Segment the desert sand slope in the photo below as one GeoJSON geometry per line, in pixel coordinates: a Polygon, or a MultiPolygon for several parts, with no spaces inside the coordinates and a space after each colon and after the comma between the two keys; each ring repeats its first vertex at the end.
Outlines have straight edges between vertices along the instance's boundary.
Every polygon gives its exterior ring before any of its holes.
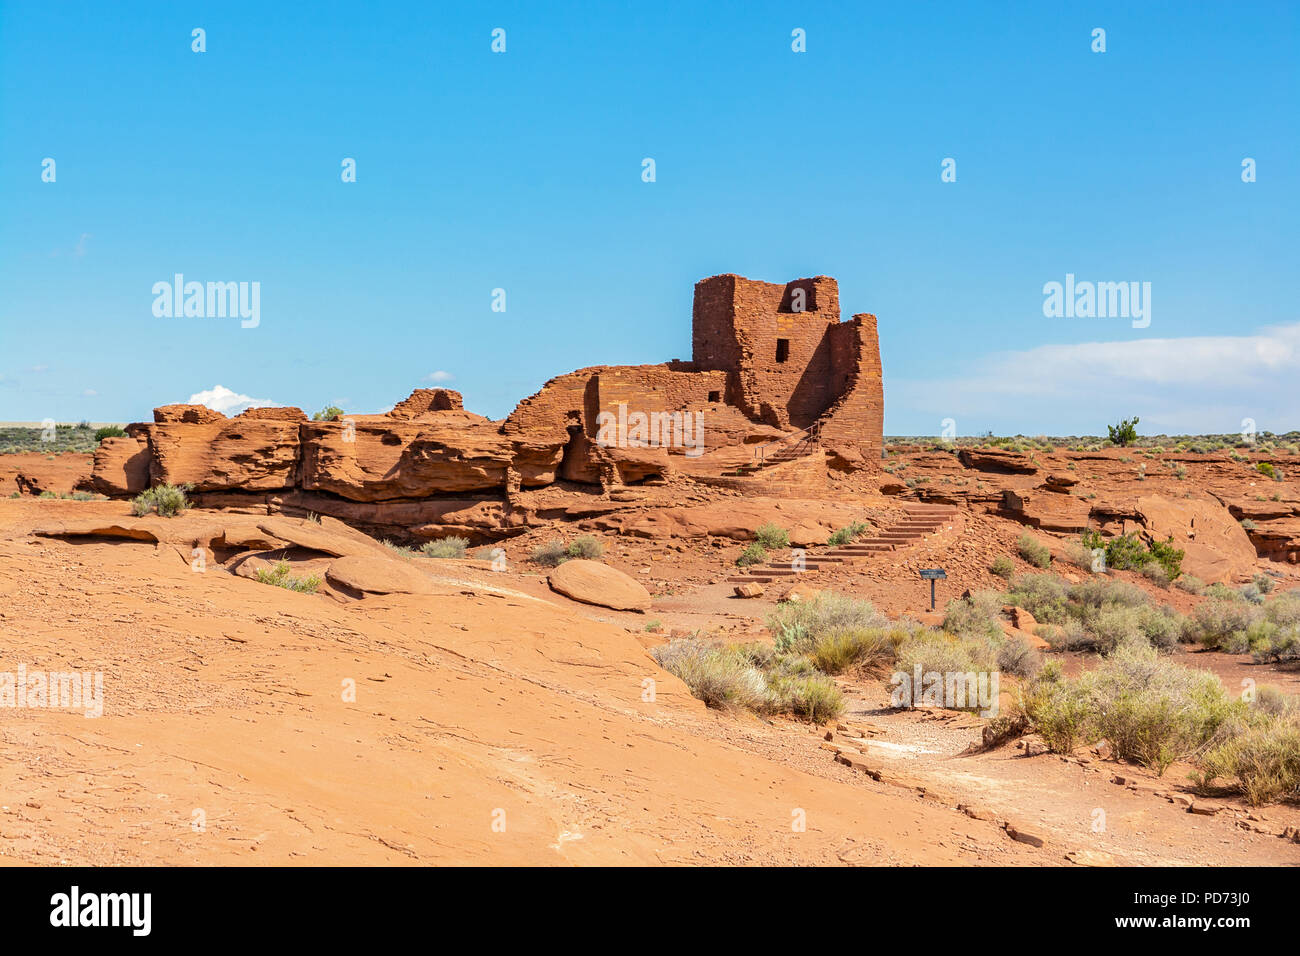
{"type": "Polygon", "coordinates": [[[0,671],[103,671],[104,714],[99,719],[53,709],[0,709],[0,850],[7,861],[49,864],[316,864],[1047,863],[1058,858],[1011,841],[991,824],[843,777],[808,773],[779,756],[761,756],[771,728],[706,711],[677,680],[658,668],[629,631],[589,619],[573,606],[480,586],[435,583],[434,594],[374,596],[349,604],[270,587],[214,569],[195,574],[172,546],[130,541],[64,541],[26,533],[73,502],[0,501],[0,671]],[[806,813],[806,833],[791,828],[797,810],[806,813]],[[655,681],[655,700],[642,700],[645,680],[655,681]],[[344,700],[347,681],[355,682],[355,703],[344,700]],[[971,853],[971,844],[998,848],[986,855],[971,853]]]}

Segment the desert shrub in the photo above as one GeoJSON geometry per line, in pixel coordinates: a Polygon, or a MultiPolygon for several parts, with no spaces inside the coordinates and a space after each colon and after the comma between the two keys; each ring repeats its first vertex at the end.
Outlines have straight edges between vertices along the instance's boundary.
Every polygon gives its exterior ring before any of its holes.
{"type": "Polygon", "coordinates": [[[1024,678],[1032,677],[1042,668],[1042,656],[1021,636],[1009,636],[996,645],[996,660],[999,671],[1024,678]]]}
{"type": "Polygon", "coordinates": [[[1150,598],[1142,589],[1126,581],[1102,577],[1084,581],[1069,588],[1067,597],[1085,609],[1116,605],[1124,607],[1142,607],[1150,604],[1150,598]]]}
{"type": "Polygon", "coordinates": [[[1163,661],[1154,648],[1133,643],[1123,643],[1094,670],[1073,679],[1064,679],[1055,663],[1045,666],[1042,673],[1024,690],[1024,708],[1029,720],[1054,752],[1067,753],[1079,744],[1107,738],[1121,758],[1136,761],[1162,774],[1173,761],[1191,756],[1214,739],[1222,727],[1241,717],[1244,705],[1233,701],[1213,674],[1163,661]]]}
{"type": "Polygon", "coordinates": [[[132,504],[132,513],[137,516],[143,516],[154,512],[163,517],[174,517],[190,507],[187,497],[187,492],[191,491],[193,486],[188,484],[177,486],[169,484],[160,484],[137,495],[132,504]]]}
{"type": "Polygon", "coordinates": [[[818,670],[832,675],[851,670],[877,670],[894,659],[897,647],[907,636],[908,631],[896,628],[872,627],[838,629],[822,633],[813,638],[808,655],[818,670]]]}
{"type": "Polygon", "coordinates": [[[760,526],[755,532],[756,543],[768,550],[780,549],[789,547],[790,542],[787,530],[782,528],[771,522],[767,522],[760,526]]]}
{"type": "Polygon", "coordinates": [[[1164,589],[1168,589],[1172,585],[1167,571],[1159,563],[1151,563],[1144,567],[1141,572],[1143,576],[1157,586],[1164,589]]]}
{"type": "Polygon", "coordinates": [[[769,675],[765,710],[789,713],[816,723],[823,723],[839,716],[845,710],[842,692],[831,678],[818,674],[808,674],[795,676],[769,675]]]}
{"type": "Polygon", "coordinates": [[[675,640],[654,649],[651,654],[663,668],[684,682],[693,695],[711,707],[722,709],[733,708],[762,709],[767,702],[767,686],[762,674],[743,653],[731,648],[688,640],[675,640]]]}
{"type": "Polygon", "coordinates": [[[1257,806],[1283,799],[1300,797],[1300,721],[1291,713],[1259,721],[1242,732],[1210,748],[1200,760],[1202,782],[1207,784],[1218,778],[1233,780],[1244,793],[1250,803],[1257,806]]]}
{"type": "Polygon", "coordinates": [[[1063,623],[1069,616],[1067,605],[1069,592],[1066,583],[1060,578],[1051,574],[1028,574],[1017,577],[1007,597],[1008,602],[1028,610],[1036,620],[1046,623],[1063,623]]]}
{"type": "Polygon", "coordinates": [[[834,532],[827,541],[829,546],[842,546],[850,543],[860,537],[868,530],[869,526],[864,522],[857,521],[834,532]]]}
{"type": "Polygon", "coordinates": [[[1246,633],[1250,626],[1259,616],[1260,612],[1244,602],[1211,598],[1198,605],[1186,619],[1183,629],[1183,640],[1199,644],[1211,650],[1228,650],[1234,653],[1241,653],[1248,649],[1246,633]]]}
{"type": "Polygon", "coordinates": [[[1255,661],[1262,663],[1291,663],[1300,660],[1300,626],[1280,627],[1270,623],[1268,636],[1256,634],[1250,648],[1255,661]]]}
{"type": "Polygon", "coordinates": [[[1067,562],[1085,571],[1095,573],[1098,568],[1094,568],[1096,557],[1091,550],[1077,542],[1066,547],[1065,556],[1067,562]]]}
{"type": "Polygon", "coordinates": [[[1262,594],[1266,595],[1272,592],[1275,588],[1275,583],[1273,579],[1267,575],[1262,573],[1256,575],[1252,578],[1252,582],[1262,594]]]}
{"type": "Polygon", "coordinates": [[[1264,602],[1264,596],[1260,589],[1256,584],[1252,582],[1241,586],[1238,591],[1242,598],[1249,604],[1259,605],[1264,602]]]}
{"type": "Polygon", "coordinates": [[[581,535],[568,545],[566,552],[568,558],[594,560],[600,557],[604,551],[604,546],[598,539],[591,535],[581,535]]]}
{"type": "Polygon", "coordinates": [[[1077,681],[1064,679],[1058,662],[1053,661],[1046,664],[1035,679],[1023,690],[1022,709],[1030,724],[1051,751],[1060,754],[1070,754],[1080,743],[1091,742],[1091,732],[1088,724],[1091,714],[1091,703],[1086,689],[1077,681]]]}
{"type": "Polygon", "coordinates": [[[1128,645],[1120,648],[1086,678],[1096,708],[1094,720],[1096,734],[1109,740],[1119,756],[1138,762],[1162,775],[1173,761],[1189,756],[1209,741],[1220,727],[1243,707],[1232,700],[1214,674],[1160,660],[1155,649],[1128,645]]]}
{"type": "Polygon", "coordinates": [[[1138,570],[1150,560],[1149,552],[1135,534],[1124,534],[1109,539],[1106,543],[1106,558],[1108,567],[1119,570],[1138,570]]]}
{"type": "Polygon", "coordinates": [[[659,633],[662,629],[662,623],[657,619],[649,622],[644,626],[644,631],[648,633],[659,633]]]}
{"type": "Polygon", "coordinates": [[[114,437],[125,437],[127,433],[121,427],[114,425],[102,427],[94,432],[94,440],[96,444],[101,443],[105,438],[114,437]]]}
{"type": "Polygon", "coordinates": [[[1136,416],[1131,419],[1121,420],[1120,424],[1108,426],[1108,437],[1112,444],[1122,447],[1126,447],[1136,441],[1138,437],[1136,427],[1140,419],[1136,416]]]}
{"type": "Polygon", "coordinates": [[[1051,558],[1049,549],[1030,535],[1026,533],[1020,536],[1017,543],[1018,552],[1023,559],[1034,566],[1045,569],[1050,565],[1051,558]]]}
{"type": "Polygon", "coordinates": [[[747,546],[740,556],[736,560],[737,565],[743,567],[762,563],[767,560],[768,555],[766,550],[759,542],[754,542],[747,546]]]}
{"type": "Polygon", "coordinates": [[[1300,591],[1293,591],[1280,595],[1265,606],[1264,613],[1268,620],[1283,628],[1300,626],[1300,591]]]}
{"type": "Polygon", "coordinates": [[[426,557],[440,559],[459,559],[466,557],[466,550],[469,542],[467,538],[456,536],[449,536],[445,538],[426,542],[421,549],[426,557]]]}
{"type": "Polygon", "coordinates": [[[1214,582],[1205,588],[1204,595],[1212,599],[1227,602],[1240,602],[1244,600],[1241,594],[1238,590],[1227,585],[1221,582],[1214,582]]]}
{"type": "Polygon", "coordinates": [[[304,577],[295,577],[291,575],[289,562],[283,560],[278,562],[271,568],[259,568],[256,573],[256,580],[260,583],[272,585],[300,593],[314,594],[322,582],[320,577],[314,574],[304,577]]]}
{"type": "Polygon", "coordinates": [[[558,566],[568,558],[567,549],[562,541],[558,539],[553,539],[543,544],[538,545],[530,554],[529,561],[540,565],[552,567],[558,566]]]}
{"type": "Polygon", "coordinates": [[[1278,481],[1282,480],[1280,474],[1272,463],[1265,462],[1261,462],[1255,465],[1256,471],[1260,474],[1271,479],[1278,481]]]}
{"type": "Polygon", "coordinates": [[[987,672],[993,670],[994,657],[991,642],[977,638],[965,638],[942,631],[925,630],[915,632],[896,649],[896,669],[909,674],[913,674],[919,664],[922,673],[932,672],[945,673],[987,672]]]}
{"type": "Polygon", "coordinates": [[[413,548],[396,543],[389,539],[385,538],[380,543],[391,552],[395,556],[404,559],[413,557],[416,553],[413,548]]]}
{"type": "Polygon", "coordinates": [[[991,573],[1010,581],[1014,573],[1014,563],[1009,557],[1003,556],[998,556],[992,563],[989,569],[991,573]]]}
{"type": "Polygon", "coordinates": [[[1040,626],[1037,634],[1049,643],[1051,649],[1064,651],[1079,650],[1095,650],[1095,638],[1084,625],[1082,621],[1076,618],[1066,618],[1062,624],[1048,624],[1040,626]]]}
{"type": "Polygon", "coordinates": [[[1276,687],[1269,685],[1264,685],[1257,688],[1253,705],[1256,710],[1264,714],[1275,717],[1293,713],[1300,713],[1300,698],[1293,697],[1276,687]]]}
{"type": "Polygon", "coordinates": [[[1185,550],[1174,547],[1172,535],[1164,541],[1153,540],[1149,547],[1149,555],[1165,573],[1165,577],[1170,581],[1176,580],[1181,574],[1181,564],[1185,554],[1185,550]]]}
{"type": "Polygon", "coordinates": [[[313,414],[312,421],[331,421],[338,420],[345,412],[337,406],[329,405],[318,412],[313,414]]]}
{"type": "Polygon", "coordinates": [[[942,628],[951,633],[961,635],[980,635],[991,638],[1000,637],[1003,633],[1001,622],[1001,610],[1005,598],[998,592],[985,590],[973,593],[969,598],[954,599],[946,607],[942,628]]]}
{"type": "Polygon", "coordinates": [[[1187,574],[1182,574],[1174,583],[1175,586],[1188,593],[1195,595],[1201,594],[1205,586],[1203,581],[1193,575],[1187,574]]]}
{"type": "Polygon", "coordinates": [[[887,626],[889,622],[870,602],[833,592],[824,592],[807,601],[785,602],[779,605],[767,619],[767,625],[774,637],[775,646],[782,651],[794,649],[805,651],[811,648],[816,638],[835,631],[868,629],[887,626]]]}

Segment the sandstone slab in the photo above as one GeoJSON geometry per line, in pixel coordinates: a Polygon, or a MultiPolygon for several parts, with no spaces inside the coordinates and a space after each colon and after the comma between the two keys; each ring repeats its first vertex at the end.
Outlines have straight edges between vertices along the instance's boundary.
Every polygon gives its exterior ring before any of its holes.
{"type": "Polygon", "coordinates": [[[549,574],[548,583],[553,590],[579,602],[621,610],[645,611],[651,607],[651,596],[644,586],[626,574],[599,562],[579,559],[566,561],[549,574]]]}

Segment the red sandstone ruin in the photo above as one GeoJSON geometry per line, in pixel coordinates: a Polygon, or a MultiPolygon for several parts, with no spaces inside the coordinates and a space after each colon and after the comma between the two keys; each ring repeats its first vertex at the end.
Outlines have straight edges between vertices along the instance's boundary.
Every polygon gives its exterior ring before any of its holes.
{"type": "Polygon", "coordinates": [[[692,359],[655,365],[590,367],[553,378],[499,423],[464,410],[458,392],[419,388],[385,415],[348,415],[341,421],[313,422],[297,408],[258,408],[230,418],[201,406],[175,405],[155,409],[154,422],[129,425],[127,438],[106,439],[95,454],[94,487],[107,495],[130,496],[156,483],[191,484],[200,503],[215,507],[252,507],[331,514],[359,525],[406,532],[418,538],[456,531],[479,533],[528,523],[527,508],[515,499],[521,491],[563,481],[609,488],[679,475],[710,484],[739,488],[758,481],[825,482],[830,472],[872,468],[882,452],[883,394],[875,315],[861,314],[841,323],[837,282],[825,276],[768,284],[729,274],[700,280],[694,290],[692,359]],[[615,416],[688,414],[702,426],[702,447],[693,449],[662,443],[602,443],[598,425],[602,411],[615,416]]]}

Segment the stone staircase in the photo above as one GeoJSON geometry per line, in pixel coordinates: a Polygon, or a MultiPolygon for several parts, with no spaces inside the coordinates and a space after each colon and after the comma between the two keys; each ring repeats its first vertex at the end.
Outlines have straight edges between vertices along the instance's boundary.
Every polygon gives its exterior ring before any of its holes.
{"type": "Polygon", "coordinates": [[[950,505],[911,503],[904,506],[904,515],[900,520],[871,537],[816,553],[806,552],[802,570],[795,569],[790,560],[772,561],[762,566],[753,566],[745,571],[728,577],[726,582],[764,584],[796,577],[828,566],[856,564],[869,558],[920,542],[927,535],[934,533],[957,516],[957,507],[950,505]]]}
{"type": "Polygon", "coordinates": [[[760,445],[755,449],[752,461],[740,466],[734,474],[738,476],[746,476],[755,474],[767,468],[804,457],[820,449],[819,432],[819,424],[814,424],[790,436],[760,445]]]}

